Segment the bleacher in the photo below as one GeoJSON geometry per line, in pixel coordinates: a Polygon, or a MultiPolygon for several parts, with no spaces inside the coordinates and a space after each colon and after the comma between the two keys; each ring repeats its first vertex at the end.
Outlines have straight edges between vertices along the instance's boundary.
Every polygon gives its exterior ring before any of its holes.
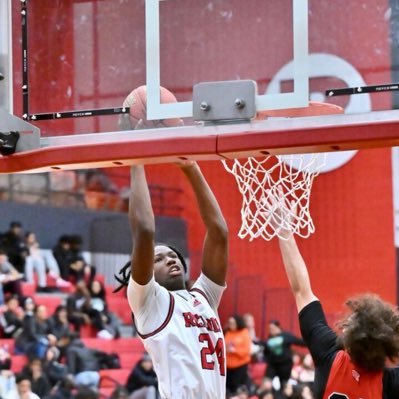
{"type": "MultiPolygon", "coordinates": [[[[145,350],[143,344],[139,338],[135,337],[123,337],[116,339],[108,340],[95,337],[98,332],[91,326],[82,326],[80,333],[80,338],[87,347],[118,355],[120,362],[121,368],[117,369],[100,370],[100,382],[99,391],[102,399],[108,399],[117,386],[125,385],[128,377],[131,371],[143,355],[145,350]]],[[[126,299],[126,294],[123,289],[117,293],[113,293],[114,287],[105,285],[108,308],[119,317],[124,325],[131,326],[132,322],[131,312],[126,299]]],[[[51,294],[37,294],[35,284],[23,283],[23,292],[25,296],[32,296],[37,304],[45,305],[48,310],[49,317],[53,313],[57,306],[65,302],[67,292],[51,294]]],[[[11,370],[15,373],[19,373],[28,362],[26,355],[17,354],[15,350],[15,341],[12,339],[4,339],[0,338],[0,344],[6,347],[11,355],[11,370]]],[[[249,366],[249,373],[254,383],[258,385],[262,382],[265,373],[266,363],[254,363],[249,366]]],[[[100,275],[96,277],[102,282],[103,276],[100,275]]]]}

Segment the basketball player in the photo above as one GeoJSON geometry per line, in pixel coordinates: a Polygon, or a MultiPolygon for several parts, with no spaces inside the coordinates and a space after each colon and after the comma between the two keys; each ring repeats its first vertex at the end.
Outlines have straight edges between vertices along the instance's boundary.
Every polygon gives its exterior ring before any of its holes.
{"type": "Polygon", "coordinates": [[[131,190],[129,208],[129,219],[133,235],[133,246],[131,262],[131,278],[126,275],[128,264],[122,271],[122,280],[128,283],[128,299],[139,335],[152,359],[157,376],[160,394],[162,399],[225,399],[225,344],[217,310],[224,289],[227,264],[228,238],[227,227],[215,197],[196,163],[188,163],[180,166],[194,190],[201,216],[206,228],[206,233],[202,257],[202,272],[189,292],[185,287],[185,275],[186,267],[184,259],[176,249],[167,245],[154,245],[155,223],[143,166],[138,165],[131,168],[131,190]]]}
{"type": "MultiPolygon", "coordinates": [[[[399,354],[399,313],[394,307],[383,301],[376,295],[367,294],[349,299],[346,303],[350,311],[349,315],[340,323],[341,333],[339,337],[327,324],[321,303],[313,293],[306,265],[297,247],[295,239],[288,230],[280,229],[279,244],[283,261],[290,285],[296,301],[302,335],[312,355],[316,368],[314,390],[316,399],[388,399],[399,398],[399,368],[386,368],[387,361],[398,364],[399,354]]],[[[279,217],[283,217],[283,208],[278,205],[284,201],[281,189],[276,193],[269,192],[269,210],[279,217]]]]}

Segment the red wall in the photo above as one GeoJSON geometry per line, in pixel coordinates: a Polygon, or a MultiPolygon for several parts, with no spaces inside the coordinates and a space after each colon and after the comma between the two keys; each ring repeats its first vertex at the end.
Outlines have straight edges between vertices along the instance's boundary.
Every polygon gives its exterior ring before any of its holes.
{"type": "MultiPolygon", "coordinates": [[[[32,111],[37,112],[120,105],[127,92],[145,81],[144,54],[144,1],[133,0],[129,2],[95,1],[80,15],[72,6],[80,1],[65,0],[54,2],[39,1],[29,5],[35,9],[31,14],[30,35],[31,51],[32,111]]],[[[311,209],[317,232],[307,240],[298,240],[308,265],[316,294],[321,298],[329,315],[342,310],[342,302],[348,295],[371,290],[391,301],[395,300],[396,284],[393,224],[392,183],[390,149],[361,151],[352,161],[336,171],[318,177],[313,188],[311,209]]],[[[262,93],[274,74],[292,58],[291,0],[276,0],[270,3],[259,0],[231,0],[231,15],[225,1],[203,2],[199,0],[176,0],[172,2],[161,2],[161,35],[162,84],[175,92],[179,100],[190,99],[192,86],[199,81],[244,78],[256,79],[262,93]]],[[[252,311],[255,315],[259,332],[267,319],[278,318],[294,327],[295,312],[282,268],[276,241],[242,241],[236,237],[240,224],[240,197],[233,178],[217,163],[202,163],[203,170],[218,198],[230,228],[230,264],[229,285],[220,312],[223,320],[232,312],[252,311]]],[[[389,83],[391,70],[389,35],[388,0],[363,0],[362,5],[344,0],[326,1],[310,0],[310,52],[324,52],[337,55],[354,65],[368,84],[389,83]]],[[[116,118],[102,117],[44,123],[40,126],[45,134],[115,130],[116,118]]],[[[194,275],[199,271],[199,257],[204,233],[191,191],[187,190],[184,202],[184,212],[189,228],[189,247],[194,275]]],[[[188,188],[176,166],[152,166],[148,168],[149,182],[188,188]]],[[[17,39],[14,44],[16,64],[15,71],[16,113],[21,109],[19,94],[21,83],[19,45],[17,39]]],[[[372,109],[390,109],[392,97],[385,93],[372,96],[372,109]]],[[[331,79],[311,81],[312,90],[323,90],[331,86],[331,79]]],[[[19,38],[19,17],[17,9],[13,17],[15,38],[19,38]]],[[[333,101],[344,106],[349,98],[343,97],[333,101]]]]}

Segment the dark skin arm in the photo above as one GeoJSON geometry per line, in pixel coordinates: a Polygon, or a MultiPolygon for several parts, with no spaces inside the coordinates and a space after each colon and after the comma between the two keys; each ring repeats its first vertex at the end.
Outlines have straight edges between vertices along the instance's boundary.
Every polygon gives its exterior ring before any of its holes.
{"type": "Polygon", "coordinates": [[[201,216],[206,228],[206,234],[203,247],[202,266],[202,272],[212,281],[221,286],[225,285],[228,259],[228,231],[227,226],[217,201],[213,193],[203,175],[198,165],[193,162],[182,164],[180,166],[190,183],[195,194],[198,206],[201,216]]]}
{"type": "MultiPolygon", "coordinates": [[[[204,243],[202,263],[202,270],[205,275],[217,284],[224,285],[226,276],[227,266],[228,238],[227,226],[215,197],[205,179],[197,163],[180,164],[180,166],[191,185],[195,194],[202,219],[207,231],[204,243]]],[[[131,190],[129,206],[129,219],[133,235],[132,268],[132,279],[139,284],[144,285],[148,283],[153,276],[155,223],[150,196],[143,166],[138,165],[131,168],[131,190]]]]}
{"type": "Polygon", "coordinates": [[[143,165],[135,165],[131,167],[131,190],[129,204],[129,210],[128,215],[133,237],[133,247],[131,260],[132,264],[132,268],[131,276],[134,281],[141,285],[146,285],[151,279],[153,275],[154,259],[154,247],[155,223],[150,196],[143,165]]]}

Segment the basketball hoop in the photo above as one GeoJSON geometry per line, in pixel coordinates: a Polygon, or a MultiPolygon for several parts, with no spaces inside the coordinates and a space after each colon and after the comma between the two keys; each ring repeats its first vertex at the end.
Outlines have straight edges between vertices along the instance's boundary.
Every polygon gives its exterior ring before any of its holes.
{"type": "MultiPolygon", "coordinates": [[[[310,213],[310,194],[314,179],[320,172],[325,163],[326,153],[317,154],[270,155],[260,158],[235,159],[230,161],[222,161],[225,169],[235,177],[239,190],[243,197],[241,212],[242,224],[238,235],[241,239],[249,236],[250,241],[259,237],[269,241],[276,236],[283,238],[279,233],[281,229],[288,230],[302,237],[306,238],[315,231],[314,225],[310,213]],[[278,186],[282,188],[283,197],[279,204],[282,208],[281,217],[270,212],[267,206],[268,190],[276,195],[278,186]]],[[[327,115],[344,113],[342,108],[331,104],[310,102],[308,107],[280,110],[258,112],[258,119],[265,119],[271,117],[298,117],[327,115]]]]}

